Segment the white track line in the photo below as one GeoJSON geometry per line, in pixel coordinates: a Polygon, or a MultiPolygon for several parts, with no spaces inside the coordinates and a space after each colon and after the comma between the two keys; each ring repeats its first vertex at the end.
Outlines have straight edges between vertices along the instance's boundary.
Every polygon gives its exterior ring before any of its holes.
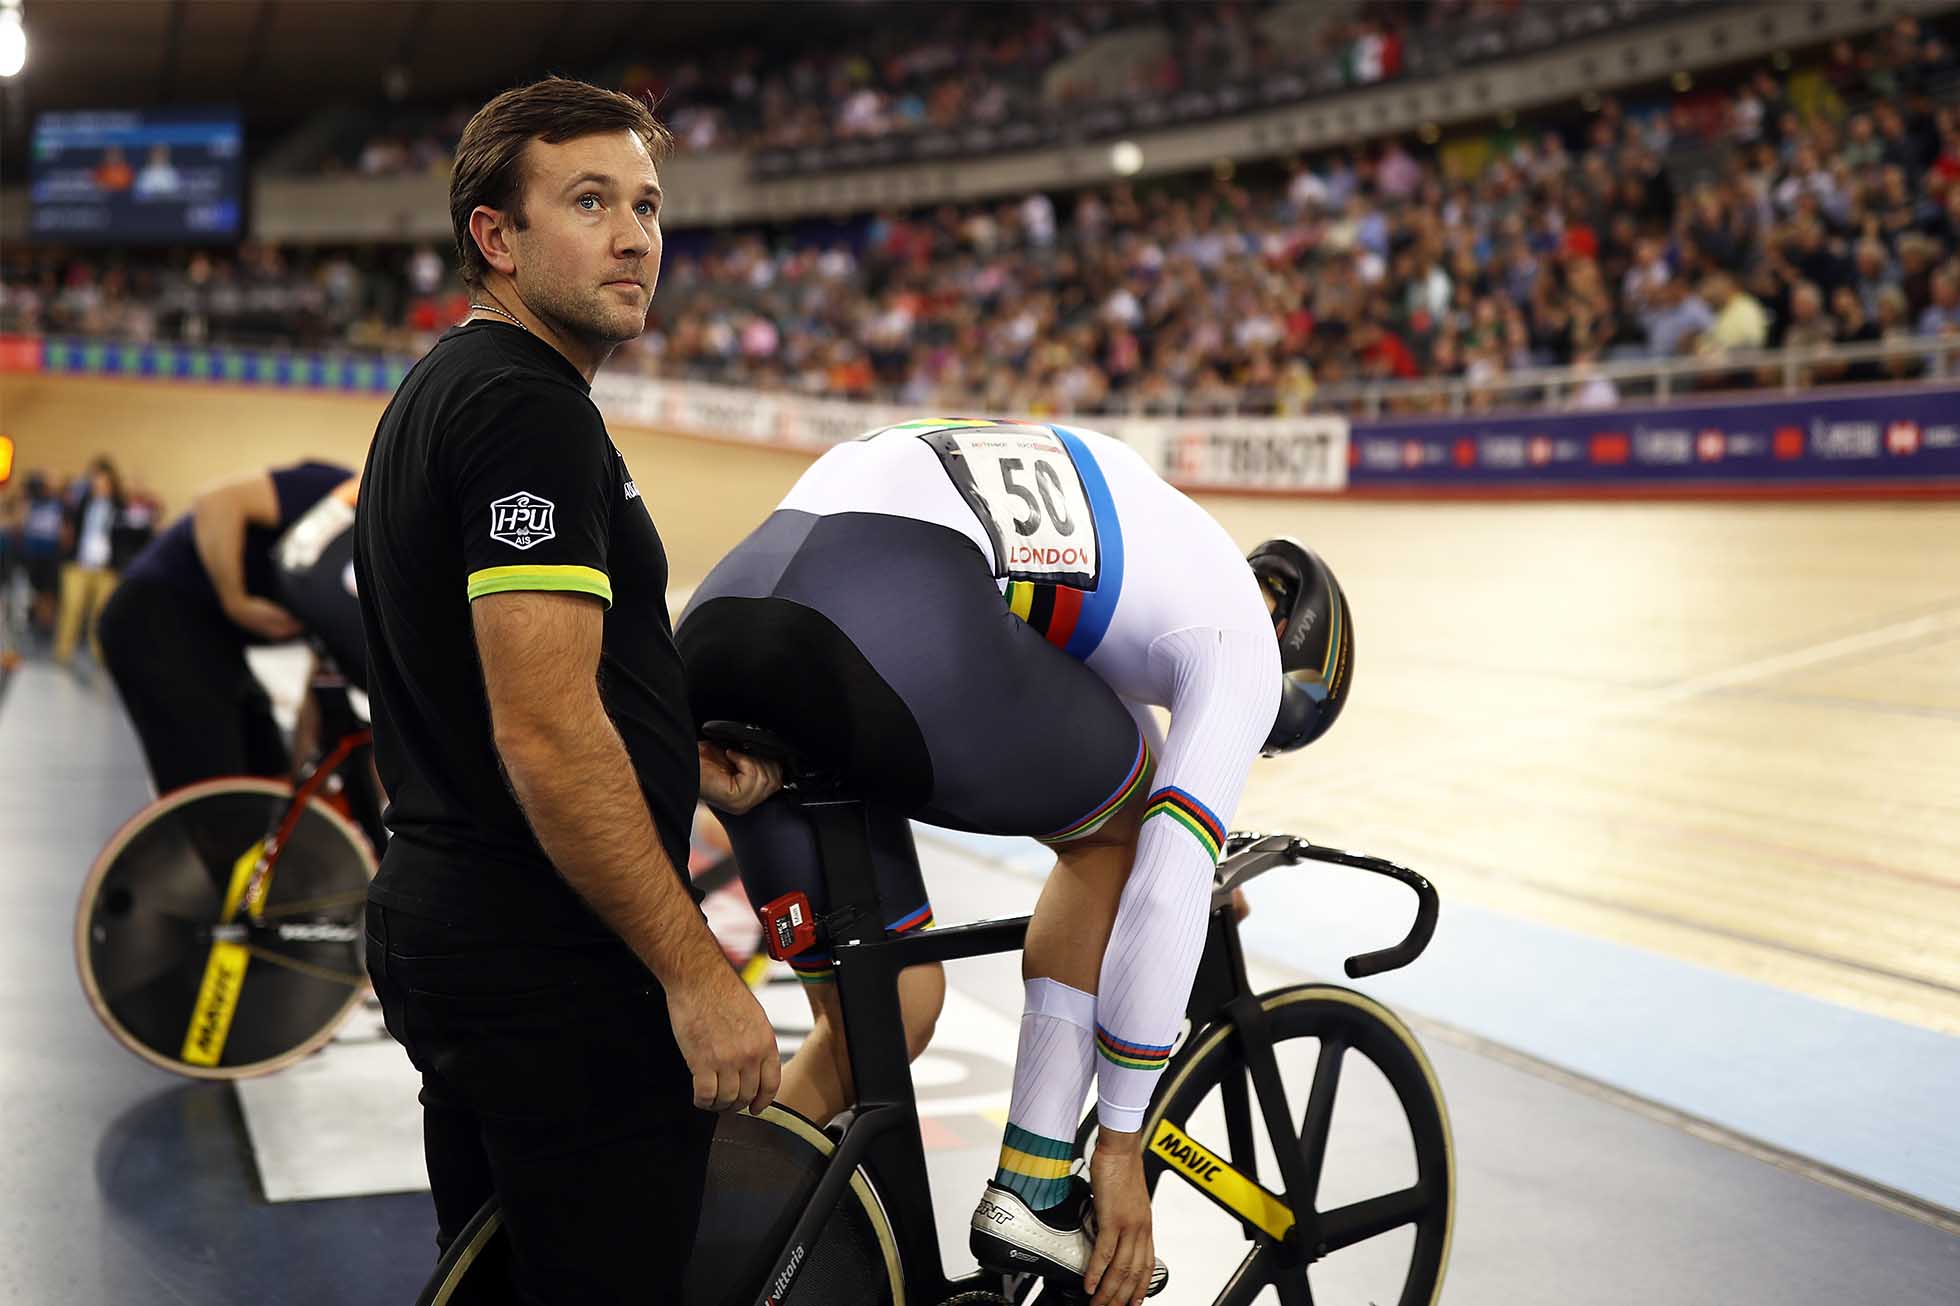
{"type": "Polygon", "coordinates": [[[1366,792],[1435,772],[1460,768],[1468,763],[1514,757],[1517,747],[1570,735],[1585,727],[1652,714],[1698,697],[1810,667],[1939,635],[1960,635],[1960,606],[1759,659],[1656,688],[1616,690],[1590,706],[1562,707],[1553,714],[1523,720],[1503,728],[1480,732],[1459,745],[1352,771],[1315,787],[1315,799],[1366,792]]]}

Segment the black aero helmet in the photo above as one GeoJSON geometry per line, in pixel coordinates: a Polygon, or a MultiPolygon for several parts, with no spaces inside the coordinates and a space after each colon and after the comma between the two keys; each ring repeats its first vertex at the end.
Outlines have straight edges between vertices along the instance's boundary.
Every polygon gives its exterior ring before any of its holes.
{"type": "Polygon", "coordinates": [[[1338,718],[1351,680],[1353,656],[1352,624],[1347,601],[1331,571],[1321,559],[1292,539],[1280,538],[1261,543],[1248,556],[1248,562],[1264,590],[1274,598],[1273,620],[1279,635],[1284,684],[1278,716],[1262,750],[1266,757],[1289,752],[1317,739],[1338,718]]]}

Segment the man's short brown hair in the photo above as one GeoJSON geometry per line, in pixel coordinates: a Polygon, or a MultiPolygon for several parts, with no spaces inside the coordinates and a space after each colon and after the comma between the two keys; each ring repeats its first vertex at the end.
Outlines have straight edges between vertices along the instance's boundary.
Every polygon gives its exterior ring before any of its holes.
{"type": "Polygon", "coordinates": [[[459,140],[450,181],[449,205],[462,278],[472,289],[481,285],[489,269],[469,229],[471,213],[480,205],[511,213],[519,230],[525,226],[522,203],[525,180],[524,154],[533,138],[551,144],[619,130],[636,132],[657,163],[669,154],[674,140],[643,100],[577,80],[551,77],[498,94],[473,115],[459,140]]]}

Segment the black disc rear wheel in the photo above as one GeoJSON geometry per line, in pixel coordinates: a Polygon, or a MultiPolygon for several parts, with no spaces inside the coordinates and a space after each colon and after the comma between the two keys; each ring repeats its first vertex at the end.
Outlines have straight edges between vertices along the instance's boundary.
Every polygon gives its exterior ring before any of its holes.
{"type": "MultiPolygon", "coordinates": [[[[817,1185],[833,1147],[831,1140],[807,1120],[777,1104],[757,1116],[731,1110],[718,1116],[696,1242],[679,1302],[687,1306],[753,1306],[766,1276],[817,1185]]],[[[783,1301],[784,1306],[904,1306],[903,1276],[893,1235],[880,1201],[861,1171],[854,1176],[783,1301]]],[[[509,1246],[495,1198],[452,1243],[417,1302],[417,1306],[471,1306],[508,1300],[509,1246]]],[[[650,1266],[648,1302],[671,1300],[650,1266]]]]}
{"type": "Polygon", "coordinates": [[[366,981],[362,952],[364,900],[376,861],[362,832],[331,807],[315,799],[300,815],[268,878],[259,927],[232,942],[232,952],[217,949],[226,899],[291,801],[292,787],[272,780],[232,776],[172,791],[138,813],[111,839],[88,874],[77,915],[75,941],[79,975],[91,1006],[116,1039],[145,1060],[176,1073],[203,1078],[238,1078],[277,1070],[321,1047],[358,1000],[366,981]]]}

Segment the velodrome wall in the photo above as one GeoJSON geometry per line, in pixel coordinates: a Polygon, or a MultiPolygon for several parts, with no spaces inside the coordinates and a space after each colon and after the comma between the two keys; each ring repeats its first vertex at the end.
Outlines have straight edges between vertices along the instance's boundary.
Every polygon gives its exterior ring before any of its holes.
{"type": "MultiPolygon", "coordinates": [[[[1124,439],[1174,483],[1194,491],[1261,494],[1438,497],[1667,497],[1960,496],[1960,386],[1928,385],[1756,396],[1667,407],[1351,423],[1336,415],[1272,418],[1093,418],[1089,424],[1124,439]]],[[[177,509],[204,485],[242,470],[310,456],[359,465],[377,420],[409,361],[0,337],[0,431],[17,442],[16,469],[73,473],[97,452],[107,453],[177,509]]],[[[871,429],[920,415],[913,410],[601,373],[593,395],[657,514],[664,495],[693,517],[702,501],[726,503],[729,519],[750,524],[762,516],[816,453],[871,429]]]]}
{"type": "MultiPolygon", "coordinates": [[[[156,493],[173,519],[201,489],[252,470],[313,458],[360,467],[388,394],[228,381],[189,381],[7,369],[14,342],[0,341],[0,377],[0,432],[16,441],[15,479],[34,469],[64,477],[79,472],[97,453],[111,456],[126,476],[156,493]]],[[[677,582],[695,580],[773,508],[812,459],[808,453],[759,445],[734,445],[616,424],[611,429],[666,543],[677,582]]]]}

